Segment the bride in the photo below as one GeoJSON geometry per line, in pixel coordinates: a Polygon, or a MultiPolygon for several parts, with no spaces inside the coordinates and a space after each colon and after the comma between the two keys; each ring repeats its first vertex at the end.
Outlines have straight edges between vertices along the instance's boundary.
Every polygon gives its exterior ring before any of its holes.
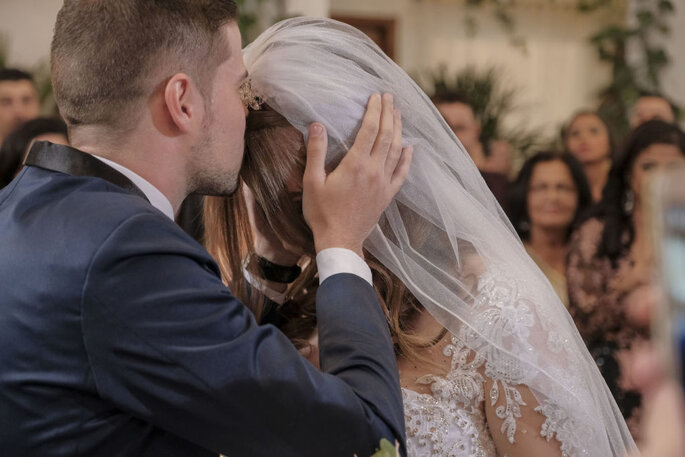
{"type": "Polygon", "coordinates": [[[207,243],[231,287],[261,318],[268,315],[316,365],[316,267],[312,237],[301,212],[301,183],[305,160],[305,138],[310,122],[319,121],[328,127],[327,167],[334,168],[351,145],[370,94],[389,91],[403,116],[403,143],[414,147],[413,165],[405,183],[365,243],[365,255],[394,340],[404,401],[409,456],[622,456],[635,447],[615,404],[567,313],[549,283],[530,258],[458,139],[418,86],[365,35],[351,27],[329,19],[294,18],[275,24],[244,50],[244,59],[251,77],[250,104],[246,136],[247,153],[241,175],[244,191],[231,198],[209,197],[206,206],[207,243]],[[252,240],[246,198],[256,201],[265,220],[284,245],[299,251],[302,273],[287,289],[288,300],[271,313],[254,287],[248,295],[245,276],[259,277],[252,255],[252,240]]]}

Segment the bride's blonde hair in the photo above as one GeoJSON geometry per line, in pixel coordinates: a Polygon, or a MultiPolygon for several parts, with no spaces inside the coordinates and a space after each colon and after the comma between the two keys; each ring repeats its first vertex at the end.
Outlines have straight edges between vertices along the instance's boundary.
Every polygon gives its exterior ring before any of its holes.
{"type": "MultiPolygon", "coordinates": [[[[305,166],[305,146],[303,136],[281,115],[266,105],[259,110],[251,111],[247,119],[246,136],[246,152],[240,178],[252,191],[256,201],[264,211],[267,224],[283,240],[304,250],[305,256],[301,264],[303,272],[288,288],[287,294],[290,299],[280,310],[285,319],[281,329],[298,347],[305,347],[316,326],[315,299],[318,283],[313,236],[303,217],[301,205],[287,189],[287,183],[294,175],[301,179],[305,166]]],[[[242,270],[244,266],[250,273],[258,275],[253,262],[244,262],[253,255],[253,241],[246,205],[242,194],[239,190],[232,197],[206,197],[205,204],[206,247],[219,264],[224,279],[235,295],[252,310],[259,321],[264,311],[264,299],[256,294],[250,294],[242,270]]],[[[420,355],[420,349],[435,344],[444,337],[446,330],[431,338],[420,337],[413,332],[412,325],[423,308],[402,282],[369,253],[365,252],[365,258],[372,271],[373,283],[387,320],[397,354],[415,360],[427,360],[420,355]]]]}

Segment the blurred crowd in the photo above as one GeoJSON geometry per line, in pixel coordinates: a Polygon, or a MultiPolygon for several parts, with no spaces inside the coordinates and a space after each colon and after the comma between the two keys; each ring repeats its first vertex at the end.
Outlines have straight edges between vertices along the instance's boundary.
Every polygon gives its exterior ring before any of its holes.
{"type": "MultiPolygon", "coordinates": [[[[667,403],[672,410],[682,403],[680,389],[669,387],[657,395],[654,386],[662,357],[653,353],[650,332],[660,298],[656,284],[655,246],[652,235],[650,180],[660,172],[685,164],[685,132],[678,126],[679,110],[661,94],[646,93],[638,99],[630,112],[630,131],[625,138],[614,139],[607,121],[595,111],[585,110],[572,114],[563,129],[558,150],[539,151],[527,158],[512,181],[512,148],[502,141],[483,142],[480,135],[480,125],[468,100],[456,93],[444,93],[433,96],[436,106],[479,168],[484,179],[504,209],[529,254],[547,277],[568,310],[607,383],[636,441],[644,446],[663,445],[664,439],[655,440],[651,433],[662,437],[668,427],[675,427],[677,437],[685,430],[681,410],[671,416],[653,413],[653,401],[667,403]],[[644,394],[650,399],[645,405],[644,394]]],[[[672,455],[682,455],[682,444],[674,444],[676,449],[672,455]]],[[[670,455],[661,447],[656,455],[670,455]]]]}
{"type": "MultiPolygon", "coordinates": [[[[564,127],[558,150],[542,150],[528,157],[518,171],[513,170],[515,151],[506,141],[482,138],[480,124],[468,99],[460,93],[441,92],[432,97],[434,103],[475,163],[487,184],[502,206],[531,257],[544,273],[567,308],[613,394],[634,438],[652,455],[682,455],[683,416],[681,390],[666,382],[657,356],[650,352],[650,328],[660,296],[654,285],[655,272],[654,245],[650,237],[649,180],[657,172],[685,163],[685,134],[678,125],[679,110],[661,94],[643,94],[632,108],[630,118],[631,132],[624,138],[614,138],[607,122],[596,111],[584,110],[571,115],[564,127]],[[665,434],[673,436],[671,440],[654,439],[665,434]]],[[[41,139],[68,145],[66,125],[59,117],[41,117],[38,93],[31,75],[20,70],[3,69],[0,74],[0,188],[6,186],[22,168],[22,163],[33,142],[41,139]]],[[[202,203],[198,196],[190,196],[177,221],[198,240],[202,240],[201,216],[202,203]]]]}

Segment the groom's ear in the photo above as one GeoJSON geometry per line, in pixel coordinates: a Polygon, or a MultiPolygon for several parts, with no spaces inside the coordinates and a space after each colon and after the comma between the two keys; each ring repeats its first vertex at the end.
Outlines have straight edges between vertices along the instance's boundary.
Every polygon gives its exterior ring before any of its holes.
{"type": "Polygon", "coordinates": [[[193,133],[201,128],[204,111],[204,101],[197,87],[191,78],[187,75],[183,73],[177,73],[170,78],[165,85],[163,91],[163,100],[164,110],[168,117],[167,123],[169,128],[177,134],[193,133]]]}

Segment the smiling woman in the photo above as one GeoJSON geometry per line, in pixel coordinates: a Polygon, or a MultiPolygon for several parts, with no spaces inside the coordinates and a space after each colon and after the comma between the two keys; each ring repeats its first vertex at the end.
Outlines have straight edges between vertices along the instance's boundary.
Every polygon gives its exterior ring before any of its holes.
{"type": "Polygon", "coordinates": [[[568,243],[571,232],[580,217],[591,204],[590,190],[581,165],[571,154],[557,154],[550,152],[541,152],[526,160],[511,190],[508,211],[509,216],[530,255],[546,276],[564,304],[568,307],[568,297],[565,274],[568,243]]]}

